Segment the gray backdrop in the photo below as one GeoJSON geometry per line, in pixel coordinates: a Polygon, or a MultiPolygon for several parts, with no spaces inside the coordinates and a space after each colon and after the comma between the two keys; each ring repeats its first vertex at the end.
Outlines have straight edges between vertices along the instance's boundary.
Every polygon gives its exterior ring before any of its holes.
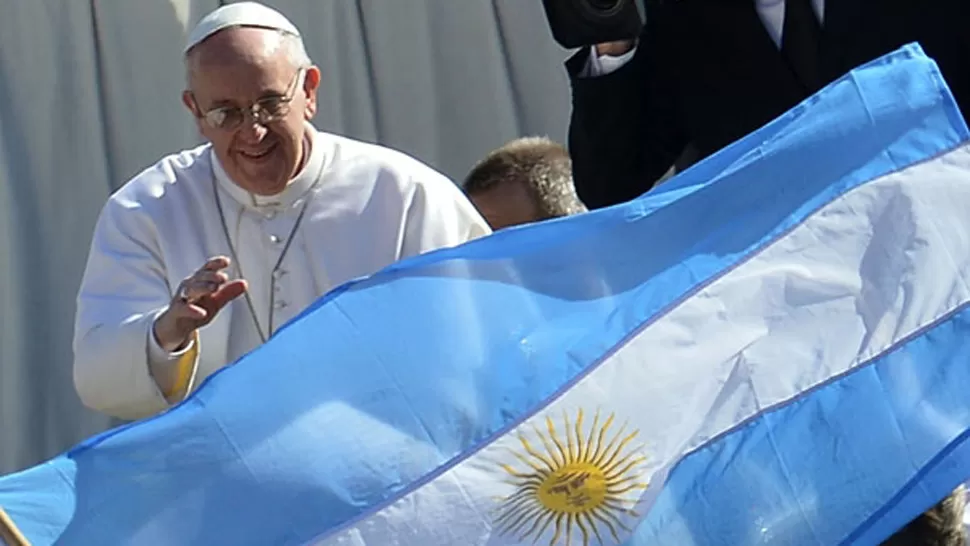
{"type": "MultiPolygon", "coordinates": [[[[162,155],[196,144],[199,138],[179,99],[183,78],[179,52],[187,32],[203,14],[220,4],[217,0],[0,0],[0,474],[35,464],[112,425],[108,419],[83,409],[73,389],[71,343],[75,297],[96,215],[109,193],[162,155]]],[[[268,0],[303,29],[310,54],[324,72],[317,127],[405,150],[458,180],[477,159],[505,141],[521,135],[544,134],[563,142],[569,113],[569,89],[562,62],[568,54],[552,40],[539,0],[268,0]]]]}

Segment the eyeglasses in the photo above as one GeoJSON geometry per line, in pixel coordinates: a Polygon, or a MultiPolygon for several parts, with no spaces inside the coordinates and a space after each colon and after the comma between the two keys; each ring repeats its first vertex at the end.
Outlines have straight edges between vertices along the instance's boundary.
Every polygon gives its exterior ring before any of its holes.
{"type": "Polygon", "coordinates": [[[256,123],[266,124],[278,121],[289,113],[291,104],[295,97],[297,91],[301,86],[305,69],[301,68],[297,72],[287,87],[286,95],[264,97],[248,107],[234,107],[228,106],[215,108],[202,113],[202,120],[213,129],[226,130],[233,130],[239,127],[246,119],[248,114],[256,123]]]}

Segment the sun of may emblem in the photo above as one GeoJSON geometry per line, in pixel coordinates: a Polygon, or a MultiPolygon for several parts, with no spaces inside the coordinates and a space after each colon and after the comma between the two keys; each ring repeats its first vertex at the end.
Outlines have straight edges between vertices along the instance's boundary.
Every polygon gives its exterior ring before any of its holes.
{"type": "Polygon", "coordinates": [[[522,448],[511,451],[521,464],[517,466],[502,464],[516,490],[503,499],[495,523],[501,534],[522,541],[530,538],[534,544],[545,534],[551,533],[550,546],[574,544],[573,538],[581,539],[576,544],[588,545],[594,536],[599,544],[620,543],[620,531],[631,532],[619,517],[625,515],[639,516],[633,509],[642,491],[647,488],[639,468],[645,459],[640,453],[640,448],[631,449],[628,445],[636,438],[638,431],[626,432],[626,424],[611,434],[614,417],[612,413],[602,424],[597,411],[590,428],[584,429],[584,413],[580,409],[573,424],[565,413],[560,428],[547,416],[545,432],[534,426],[536,445],[523,435],[518,435],[522,448]]]}

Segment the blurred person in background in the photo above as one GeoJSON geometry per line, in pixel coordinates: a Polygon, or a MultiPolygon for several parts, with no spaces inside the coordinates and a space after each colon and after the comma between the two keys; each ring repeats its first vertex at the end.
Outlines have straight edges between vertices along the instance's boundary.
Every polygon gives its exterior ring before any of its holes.
{"type": "Polygon", "coordinates": [[[569,130],[569,144],[578,194],[588,207],[597,208],[628,201],[646,192],[679,160],[680,167],[711,154],[763,126],[850,70],[915,41],[937,62],[965,117],[970,109],[970,2],[959,0],[645,0],[646,22],[637,40],[602,43],[579,51],[565,63],[572,85],[573,106],[569,130]]]}
{"type": "Polygon", "coordinates": [[[374,272],[402,258],[461,243],[491,233],[485,221],[451,180],[409,156],[386,148],[319,131],[309,122],[316,112],[321,73],[307,55],[299,30],[279,12],[252,1],[223,5],[203,18],[191,33],[184,55],[188,83],[182,99],[208,143],[166,156],[133,178],[110,197],[99,216],[79,294],[74,343],[74,383],[82,401],[90,408],[126,420],[153,415],[182,400],[209,375],[264,343],[277,329],[326,292],[345,281],[374,272]]]}
{"type": "Polygon", "coordinates": [[[545,137],[524,137],[511,141],[491,152],[474,166],[464,180],[462,186],[465,192],[494,230],[583,212],[587,209],[578,198],[573,184],[571,159],[568,152],[564,146],[545,137]]]}

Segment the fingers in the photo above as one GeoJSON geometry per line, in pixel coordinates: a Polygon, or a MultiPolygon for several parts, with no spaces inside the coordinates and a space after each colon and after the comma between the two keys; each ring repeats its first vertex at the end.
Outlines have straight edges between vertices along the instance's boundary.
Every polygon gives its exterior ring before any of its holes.
{"type": "Polygon", "coordinates": [[[156,338],[164,349],[169,350],[174,347],[183,346],[193,331],[211,321],[223,306],[245,292],[247,284],[243,280],[230,281],[227,273],[223,271],[231,264],[230,260],[222,255],[209,260],[198,270],[181,282],[168,308],[157,320],[153,327],[156,338]]]}
{"type": "Polygon", "coordinates": [[[248,286],[245,280],[235,280],[221,284],[220,288],[211,295],[213,305],[216,310],[220,309],[234,299],[242,295],[247,290],[248,286]]]}
{"type": "Polygon", "coordinates": [[[246,292],[248,285],[245,280],[234,280],[222,283],[216,289],[206,293],[196,300],[190,300],[181,304],[176,312],[182,317],[196,322],[196,327],[207,323],[228,303],[246,292]]]}
{"type": "Polygon", "coordinates": [[[193,302],[212,294],[219,290],[229,279],[227,274],[221,271],[213,271],[203,269],[187,279],[181,285],[179,293],[179,298],[185,301],[193,302]]]}
{"type": "Polygon", "coordinates": [[[228,268],[232,261],[228,257],[222,256],[216,256],[208,260],[199,271],[207,270],[210,271],[219,271],[223,269],[228,268]]]}
{"type": "Polygon", "coordinates": [[[175,299],[185,303],[193,303],[217,291],[222,285],[228,281],[228,275],[222,271],[230,265],[231,261],[226,256],[218,256],[208,260],[200,269],[182,281],[177,291],[175,299]]]}
{"type": "Polygon", "coordinates": [[[197,271],[182,282],[171,306],[178,316],[191,319],[201,323],[208,322],[221,308],[234,299],[246,292],[248,284],[243,280],[230,281],[228,274],[221,270],[229,266],[231,262],[228,258],[220,256],[209,260],[197,271]]]}

